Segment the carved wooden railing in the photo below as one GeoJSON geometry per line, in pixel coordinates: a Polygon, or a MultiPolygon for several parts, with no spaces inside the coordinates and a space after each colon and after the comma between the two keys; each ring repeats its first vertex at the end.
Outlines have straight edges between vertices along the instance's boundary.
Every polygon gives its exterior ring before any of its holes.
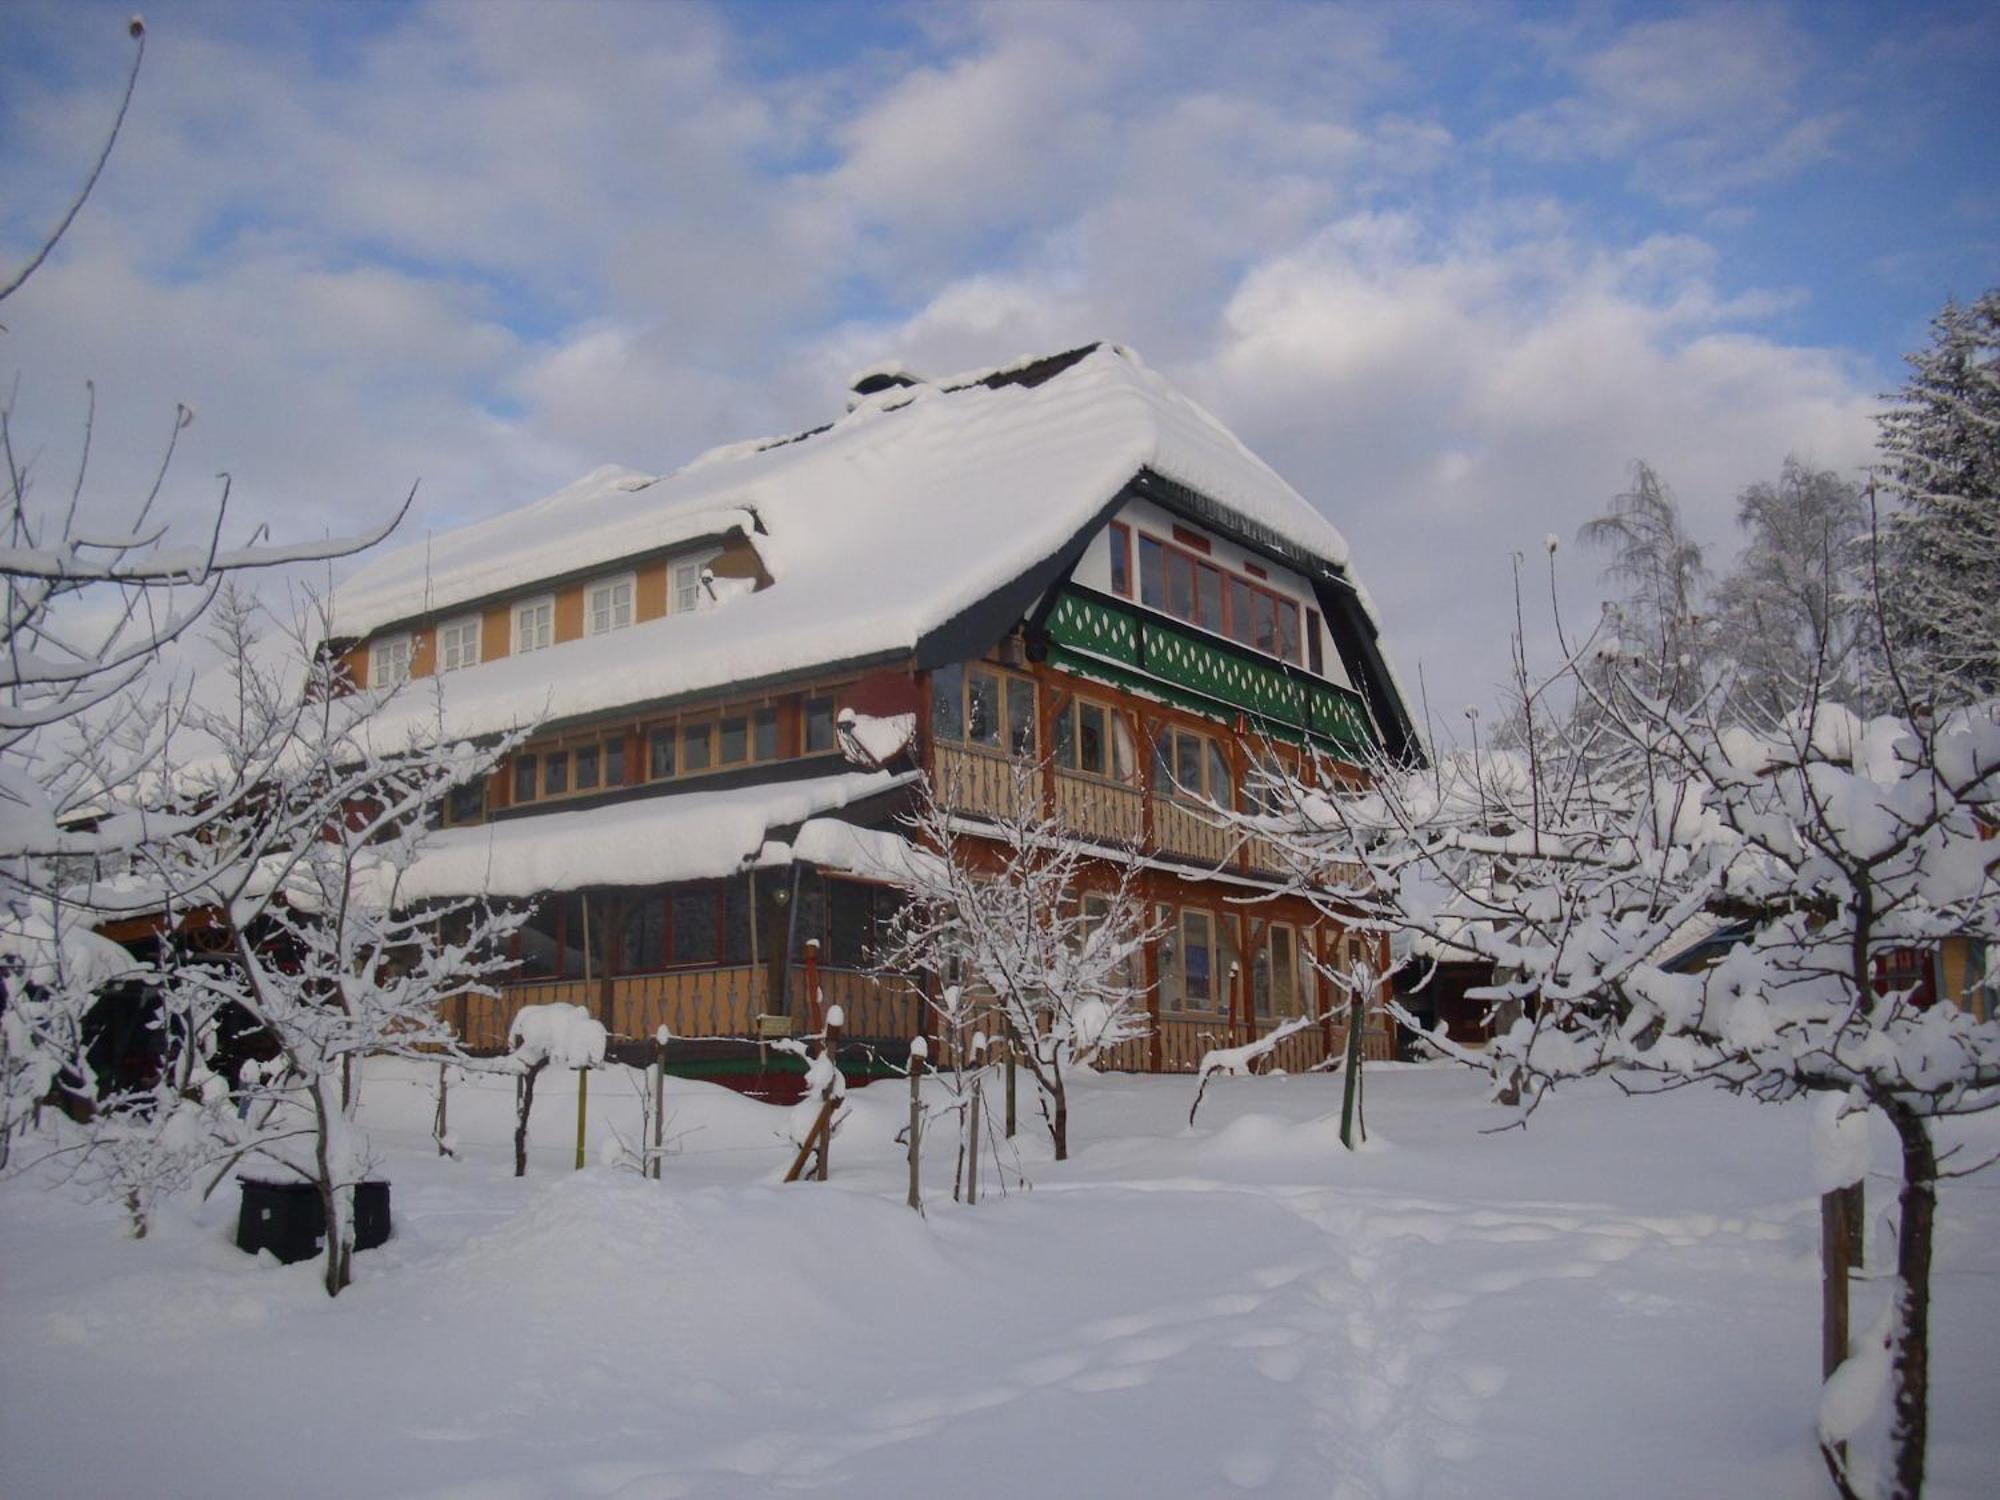
{"type": "Polygon", "coordinates": [[[1144,794],[1137,789],[1090,776],[1058,772],[1055,778],[1056,805],[1055,816],[1062,824],[1083,837],[1101,843],[1137,846],[1144,836],[1144,794]]]}
{"type": "Polygon", "coordinates": [[[1237,838],[1235,831],[1218,823],[1213,811],[1158,797],[1154,811],[1154,844],[1161,852],[1174,854],[1208,865],[1232,864],[1236,852],[1237,838]]]}
{"type": "MultiPolygon", "coordinates": [[[[847,1038],[905,1042],[922,1031],[926,1020],[924,998],[911,982],[897,977],[879,977],[860,971],[821,967],[817,971],[818,987],[826,1005],[840,1004],[845,1014],[844,1031],[847,1038]]],[[[798,1030],[804,1032],[823,1020],[824,1011],[816,1008],[807,988],[805,968],[795,965],[790,972],[790,984],[798,1030]]]]}
{"type": "Polygon", "coordinates": [[[762,966],[745,966],[711,969],[695,969],[616,977],[611,982],[611,1014],[607,1026],[615,1036],[651,1038],[664,1023],[676,1037],[749,1037],[752,1033],[756,1016],[767,1010],[767,970],[762,966]]]}
{"type": "Polygon", "coordinates": [[[935,787],[939,803],[956,811],[996,817],[1010,817],[1015,810],[1017,793],[1025,793],[1031,808],[1039,798],[1040,776],[1033,774],[1017,778],[1015,761],[1004,755],[940,744],[935,749],[935,787]]]}

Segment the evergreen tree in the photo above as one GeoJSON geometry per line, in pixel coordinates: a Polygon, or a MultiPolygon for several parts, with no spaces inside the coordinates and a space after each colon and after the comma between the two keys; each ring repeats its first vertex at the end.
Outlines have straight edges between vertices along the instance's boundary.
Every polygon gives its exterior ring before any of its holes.
{"type": "Polygon", "coordinates": [[[1931,345],[1907,357],[1911,373],[1892,408],[1879,418],[1887,487],[1901,506],[1886,528],[1881,574],[1889,634],[1899,681],[1913,697],[1958,702],[2000,693],[2000,288],[1992,288],[1967,307],[1949,302],[1933,322],[1931,345]]]}

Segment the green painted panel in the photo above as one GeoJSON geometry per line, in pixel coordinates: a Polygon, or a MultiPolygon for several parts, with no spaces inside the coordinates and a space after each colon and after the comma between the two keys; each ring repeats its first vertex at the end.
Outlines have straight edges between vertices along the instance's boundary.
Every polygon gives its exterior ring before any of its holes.
{"type": "Polygon", "coordinates": [[[1045,621],[1058,663],[1151,694],[1212,717],[1236,709],[1252,714],[1265,729],[1313,737],[1349,752],[1366,752],[1374,748],[1374,735],[1359,695],[1280,666],[1252,659],[1198,633],[1104,596],[1065,590],[1045,621]]]}

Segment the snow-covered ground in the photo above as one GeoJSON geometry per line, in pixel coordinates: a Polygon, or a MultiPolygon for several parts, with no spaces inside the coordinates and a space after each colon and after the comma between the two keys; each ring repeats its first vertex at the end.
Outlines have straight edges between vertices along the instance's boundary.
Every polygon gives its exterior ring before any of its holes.
{"type": "MultiPolygon", "coordinates": [[[[706,1085],[669,1082],[675,1155],[658,1185],[605,1165],[573,1172],[575,1097],[566,1077],[542,1080],[529,1178],[511,1178],[511,1088],[492,1079],[450,1097],[461,1161],[439,1160],[429,1142],[431,1070],[383,1062],[368,1077],[363,1115],[394,1185],[395,1238],[356,1259],[356,1285],[330,1303],[311,1264],[284,1269],[231,1248],[235,1193],[167,1209],[147,1242],[122,1239],[115,1214],[18,1181],[0,1190],[0,1487],[5,1496],[734,1497],[810,1492],[859,1496],[1145,1496],[1804,1497],[1830,1493],[1812,1445],[1820,1307],[1808,1108],[1762,1108],[1703,1091],[1632,1102],[1603,1087],[1566,1090],[1523,1132],[1481,1133],[1500,1120],[1471,1077],[1442,1064],[1370,1072],[1370,1148],[1350,1157],[1337,1143],[1338,1081],[1322,1077],[1217,1080],[1192,1131],[1187,1079],[1091,1080],[1074,1101],[1075,1160],[1056,1166],[1024,1114],[1025,1192],[1012,1182],[972,1210],[950,1203],[948,1132],[933,1136],[924,1219],[903,1207],[903,1087],[855,1089],[827,1184],[782,1185],[784,1112],[706,1085]]],[[[1931,1494],[2000,1493],[2000,1172],[1945,1185],[1939,1238],[1931,1494]]],[[[638,1118],[628,1076],[592,1077],[592,1145],[638,1118]]]]}

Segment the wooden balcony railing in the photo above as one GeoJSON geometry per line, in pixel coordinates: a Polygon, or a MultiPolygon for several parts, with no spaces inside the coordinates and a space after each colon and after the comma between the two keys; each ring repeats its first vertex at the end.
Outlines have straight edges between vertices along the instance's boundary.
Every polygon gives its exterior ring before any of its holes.
{"type": "Polygon", "coordinates": [[[1159,850],[1205,864],[1216,865],[1233,862],[1238,841],[1234,831],[1218,823],[1212,811],[1164,798],[1156,798],[1154,812],[1154,843],[1159,850]]]}
{"type": "Polygon", "coordinates": [[[946,745],[936,746],[934,783],[940,804],[958,811],[999,818],[1015,815],[1017,795],[1026,797],[1032,810],[1040,795],[1040,778],[1032,770],[1025,776],[1017,776],[1017,762],[1007,756],[946,745]]]}
{"type": "Polygon", "coordinates": [[[1142,841],[1144,829],[1144,795],[1139,789],[1088,776],[1060,772],[1055,776],[1056,802],[1055,815],[1062,824],[1083,837],[1101,843],[1135,846],[1142,841]]]}
{"type": "MultiPolygon", "coordinates": [[[[817,972],[820,995],[826,1005],[840,1004],[845,1014],[844,1033],[848,1038],[887,1041],[906,1041],[924,1030],[926,1020],[924,996],[908,981],[895,977],[879,977],[864,972],[820,967],[817,972]]],[[[806,970],[799,965],[791,969],[792,1010],[801,1034],[824,1018],[806,989],[806,970]]]]}

